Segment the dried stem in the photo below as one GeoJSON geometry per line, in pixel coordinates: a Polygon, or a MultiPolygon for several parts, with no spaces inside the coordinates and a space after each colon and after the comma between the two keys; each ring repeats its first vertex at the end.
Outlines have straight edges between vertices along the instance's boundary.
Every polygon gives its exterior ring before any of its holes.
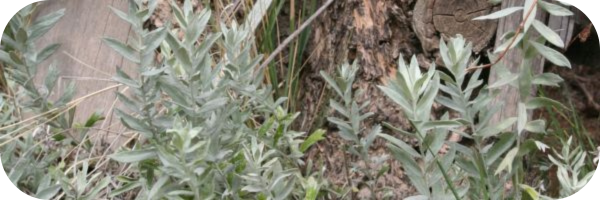
{"type": "Polygon", "coordinates": [[[316,18],[326,10],[326,8],[334,2],[334,0],[329,0],[322,6],[309,18],[295,31],[282,42],[269,56],[260,66],[258,69],[258,72],[262,70],[282,51],[298,36],[300,35],[302,31],[308,27],[316,18]]]}

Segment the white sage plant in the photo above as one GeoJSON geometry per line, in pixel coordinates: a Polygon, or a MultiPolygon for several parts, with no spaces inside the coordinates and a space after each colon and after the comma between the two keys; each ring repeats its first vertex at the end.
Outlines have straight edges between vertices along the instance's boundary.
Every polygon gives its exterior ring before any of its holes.
{"type": "MultiPolygon", "coordinates": [[[[122,176],[119,188],[110,195],[115,197],[131,191],[136,192],[138,198],[167,199],[316,199],[319,195],[322,169],[301,171],[306,165],[303,160],[304,152],[313,144],[322,139],[323,131],[317,131],[304,140],[305,133],[290,130],[291,124],[299,113],[288,113],[280,107],[286,98],[272,100],[272,89],[262,83],[263,76],[253,76],[262,58],[252,53],[254,39],[252,31],[260,17],[255,17],[240,26],[234,21],[229,24],[217,24],[211,20],[212,14],[210,10],[193,11],[191,1],[186,0],[181,10],[172,0],[171,6],[176,20],[180,27],[176,30],[171,23],[155,30],[146,30],[142,24],[149,18],[157,2],[151,0],[147,5],[139,1],[130,1],[129,12],[114,10],[117,15],[130,24],[137,36],[127,44],[110,38],[105,39],[106,44],[138,66],[137,75],[128,75],[120,69],[114,79],[130,88],[132,94],[118,94],[119,99],[129,109],[117,111],[123,124],[140,135],[142,139],[131,148],[126,148],[110,156],[113,160],[133,166],[130,171],[136,176],[122,176]],[[161,62],[155,60],[157,48],[160,52],[161,62]],[[183,38],[176,36],[183,32],[183,38]]],[[[252,17],[265,10],[263,5],[254,8],[252,17]]]]}

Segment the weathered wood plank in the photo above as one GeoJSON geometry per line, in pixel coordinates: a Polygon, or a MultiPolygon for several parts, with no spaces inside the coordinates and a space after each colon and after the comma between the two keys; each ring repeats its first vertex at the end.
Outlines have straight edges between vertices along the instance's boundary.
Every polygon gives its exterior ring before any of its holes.
{"type": "MultiPolygon", "coordinates": [[[[503,107],[492,119],[491,124],[497,124],[504,119],[517,116],[517,109],[519,101],[519,92],[516,88],[510,87],[503,87],[499,93],[503,95],[499,95],[492,101],[492,105],[498,105],[502,103],[503,107]]],[[[500,19],[496,36],[496,48],[502,44],[501,37],[508,32],[514,32],[519,26],[522,20],[522,14],[514,14],[500,19]]],[[[503,59],[501,63],[509,69],[513,73],[517,72],[523,62],[522,51],[516,48],[510,50],[503,59]]],[[[543,70],[544,61],[540,55],[532,62],[533,73],[541,73],[543,70]]],[[[507,0],[502,2],[502,9],[508,8],[508,7],[523,6],[523,0],[507,0]]],[[[536,18],[544,23],[548,15],[539,8],[538,7],[536,18]]],[[[492,70],[489,78],[489,82],[493,82],[498,79],[497,74],[492,70]]],[[[532,93],[535,93],[536,89],[532,89],[532,93]]]]}
{"type": "MultiPolygon", "coordinates": [[[[127,1],[121,0],[49,0],[41,4],[39,8],[39,17],[62,8],[66,8],[65,15],[60,22],[38,42],[40,47],[53,43],[60,43],[62,47],[47,62],[42,64],[36,81],[41,81],[46,73],[48,66],[54,62],[61,72],[60,86],[65,88],[69,81],[75,81],[77,88],[76,98],[80,97],[117,84],[109,80],[115,72],[117,66],[125,66],[129,64],[109,47],[102,43],[102,38],[111,37],[123,41],[127,40],[130,33],[130,26],[112,13],[108,6],[122,10],[126,10],[128,5],[127,1]]],[[[77,107],[76,120],[81,121],[86,119],[94,112],[102,113],[107,118],[100,128],[121,132],[120,123],[115,123],[111,109],[116,101],[116,88],[93,97],[85,101],[77,107]]],[[[125,71],[133,71],[131,68],[125,71]]]]}

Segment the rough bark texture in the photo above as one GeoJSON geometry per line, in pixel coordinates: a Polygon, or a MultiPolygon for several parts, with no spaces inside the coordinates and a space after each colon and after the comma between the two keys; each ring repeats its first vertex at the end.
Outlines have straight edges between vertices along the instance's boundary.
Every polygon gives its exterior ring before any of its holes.
{"type": "Polygon", "coordinates": [[[435,55],[436,60],[436,64],[443,66],[439,53],[439,47],[440,37],[447,39],[461,33],[468,41],[473,42],[473,48],[475,52],[479,52],[489,45],[491,39],[495,34],[497,22],[488,20],[471,20],[476,17],[489,14],[496,9],[485,0],[418,0],[414,8],[413,24],[414,30],[421,42],[422,48],[427,56],[435,55]]]}
{"type": "Polygon", "coordinates": [[[376,84],[381,84],[396,67],[396,63],[400,54],[406,57],[420,52],[419,43],[411,27],[411,20],[412,0],[393,1],[389,0],[378,1],[374,0],[349,0],[347,1],[337,1],[314,24],[314,31],[309,50],[313,56],[309,61],[309,65],[302,76],[303,94],[301,100],[303,106],[300,111],[304,114],[301,120],[301,127],[306,130],[319,125],[322,121],[316,112],[323,109],[327,103],[326,99],[328,91],[318,71],[322,70],[333,73],[338,66],[345,62],[356,61],[362,67],[359,71],[355,87],[365,92],[359,97],[359,101],[370,100],[372,104],[365,110],[376,113],[371,121],[387,121],[397,125],[407,125],[399,109],[376,88],[376,84]]]}
{"type": "MultiPolygon", "coordinates": [[[[421,45],[423,41],[418,37],[414,27],[420,27],[413,24],[413,17],[422,17],[424,13],[415,10],[415,0],[346,0],[335,2],[313,25],[313,33],[308,50],[310,55],[309,64],[302,73],[301,80],[300,110],[302,114],[299,125],[303,131],[322,127],[327,124],[325,117],[332,115],[331,109],[327,108],[329,98],[335,96],[328,89],[318,71],[322,70],[330,73],[335,73],[337,67],[346,62],[357,62],[361,66],[354,86],[355,90],[363,90],[362,94],[357,97],[359,103],[371,101],[364,112],[371,112],[375,114],[364,123],[366,128],[382,122],[387,122],[397,127],[407,130],[411,127],[396,104],[384,95],[376,86],[384,84],[394,75],[400,55],[407,61],[413,55],[417,55],[422,67],[428,67],[430,62],[436,58],[421,45]]],[[[359,185],[363,177],[359,174],[345,171],[344,168],[351,168],[347,163],[355,162],[362,166],[366,165],[345,154],[343,150],[345,143],[332,132],[328,135],[327,144],[319,145],[318,150],[313,150],[308,157],[316,160],[323,159],[326,163],[328,171],[326,175],[334,184],[339,186],[345,184],[349,181],[359,185]]],[[[387,187],[393,188],[394,199],[401,199],[415,193],[398,163],[390,162],[390,171],[383,176],[379,183],[387,187]]],[[[475,26],[471,23],[456,23],[452,29],[438,20],[438,26],[443,30],[433,31],[430,36],[439,38],[443,36],[439,33],[471,35],[476,37],[468,27],[475,26]]],[[[372,155],[389,154],[381,141],[376,141],[372,150],[372,155]]],[[[485,14],[490,11],[492,7],[481,6],[471,9],[470,13],[477,13],[467,16],[472,17],[485,14]]],[[[486,47],[485,37],[489,41],[493,35],[493,30],[490,36],[483,37],[481,47],[486,47]]],[[[495,29],[494,22],[490,25],[477,24],[477,27],[489,26],[488,29],[495,29]]],[[[365,189],[359,187],[360,192],[354,195],[360,197],[365,189]]],[[[438,39],[436,44],[429,44],[437,49],[438,39]]],[[[452,12],[461,10],[455,7],[452,12]]],[[[401,138],[410,143],[413,141],[401,138]]],[[[459,12],[460,18],[465,16],[459,12]]],[[[443,21],[445,16],[438,18],[443,21]]]]}
{"type": "MultiPolygon", "coordinates": [[[[375,86],[383,84],[388,77],[395,72],[397,60],[401,53],[406,60],[411,55],[421,53],[420,44],[411,26],[413,0],[346,0],[335,2],[329,8],[313,25],[313,33],[308,50],[312,56],[301,78],[302,84],[300,99],[301,111],[300,125],[302,130],[308,130],[321,127],[326,124],[325,116],[332,115],[327,107],[329,98],[333,97],[319,74],[321,70],[331,73],[335,73],[335,69],[345,62],[358,62],[360,69],[354,87],[364,92],[358,97],[359,102],[371,101],[370,105],[363,112],[372,112],[376,114],[366,121],[366,127],[384,121],[391,123],[399,127],[406,128],[410,127],[399,108],[375,86]]],[[[343,152],[344,142],[331,133],[328,137],[328,144],[319,148],[319,153],[307,156],[316,159],[322,158],[326,161],[328,171],[326,175],[333,184],[340,186],[349,181],[356,184],[360,183],[363,177],[359,174],[345,171],[344,168],[351,168],[347,164],[355,161],[343,152]]],[[[394,189],[394,198],[401,198],[409,196],[413,191],[402,171],[398,164],[394,162],[391,166],[391,170],[380,179],[379,183],[394,189]]],[[[382,145],[375,144],[376,148],[374,155],[380,155],[386,152],[382,145]]],[[[353,196],[360,196],[367,195],[363,187],[360,192],[353,196]]],[[[365,166],[365,162],[359,165],[365,166]]]]}

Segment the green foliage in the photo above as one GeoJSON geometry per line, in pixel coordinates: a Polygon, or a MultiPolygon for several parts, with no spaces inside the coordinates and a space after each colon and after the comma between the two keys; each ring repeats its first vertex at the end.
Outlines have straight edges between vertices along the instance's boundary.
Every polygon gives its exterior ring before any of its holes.
{"type": "MultiPolygon", "coordinates": [[[[380,88],[384,93],[398,104],[412,123],[416,133],[400,132],[417,138],[420,152],[390,135],[381,134],[389,142],[388,146],[397,159],[402,163],[411,181],[421,196],[414,198],[444,199],[448,198],[487,199],[526,198],[539,199],[538,191],[524,183],[525,169],[522,162],[534,149],[545,150],[548,146],[527,133],[546,134],[546,122],[540,119],[530,120],[531,110],[546,107],[565,108],[562,104],[554,100],[531,95],[531,88],[537,85],[557,86],[562,80],[559,76],[551,73],[533,74],[531,66],[536,55],[541,55],[547,60],[559,66],[571,68],[567,58],[557,51],[543,44],[547,41],[558,47],[563,47],[564,43],[557,34],[542,23],[534,20],[537,4],[552,14],[560,12],[560,6],[546,2],[535,0],[527,0],[523,7],[513,7],[498,11],[489,15],[476,18],[475,20],[497,19],[522,10],[524,21],[516,32],[507,34],[505,42],[489,55],[493,62],[492,69],[499,75],[500,79],[485,86],[480,77],[482,69],[477,67],[478,59],[471,59],[471,47],[460,35],[446,43],[442,40],[440,44],[440,54],[448,72],[434,72],[432,65],[426,74],[421,75],[414,57],[408,67],[400,58],[395,80],[380,88]],[[502,87],[515,87],[520,94],[517,116],[504,119],[498,124],[490,124],[491,117],[502,108],[491,103],[502,87]],[[524,52],[522,65],[516,73],[511,72],[497,60],[499,55],[514,47],[518,47],[524,52]],[[430,109],[434,100],[429,100],[430,96],[434,96],[436,102],[459,114],[459,118],[449,120],[446,114],[441,119],[448,122],[430,123],[430,109]],[[464,138],[473,140],[475,145],[470,147],[444,140],[449,132],[459,134],[464,138]],[[441,174],[431,181],[433,172],[425,171],[433,166],[434,160],[441,174]],[[437,152],[443,144],[449,147],[448,152],[442,154],[437,152]],[[530,38],[533,29],[541,34],[541,38],[530,38]],[[448,186],[435,184],[443,176],[448,186]],[[426,138],[436,136],[442,137],[438,140],[426,138]],[[520,187],[505,188],[508,184],[520,187]],[[443,194],[451,190],[453,196],[443,194]],[[438,95],[438,87],[443,93],[438,95]],[[428,149],[431,153],[425,154],[428,149]],[[428,159],[423,156],[433,157],[428,159]],[[472,69],[476,70],[469,74],[472,69]]],[[[577,152],[561,156],[562,162],[550,157],[553,163],[561,168],[561,194],[567,196],[575,192],[590,179],[586,176],[579,182],[580,172],[585,154],[577,152]],[[573,155],[576,162],[572,163],[573,155]]]]}
{"type": "MultiPolygon", "coordinates": [[[[361,126],[363,121],[374,113],[361,113],[361,110],[366,107],[369,103],[368,101],[359,106],[354,99],[355,95],[360,95],[361,92],[353,93],[352,86],[354,82],[358,68],[358,65],[355,63],[351,65],[345,64],[341,66],[338,71],[338,76],[334,78],[328,75],[323,71],[320,72],[323,78],[336,93],[343,103],[341,103],[333,99],[330,100],[330,106],[345,118],[343,119],[332,117],[327,118],[329,122],[336,125],[338,129],[338,135],[350,143],[345,149],[347,153],[358,158],[365,163],[365,167],[355,166],[367,179],[363,182],[369,187],[371,194],[371,198],[375,198],[376,194],[380,188],[376,188],[378,179],[381,175],[380,171],[385,170],[386,167],[385,162],[388,156],[374,156],[369,154],[369,150],[374,141],[381,132],[381,126],[378,125],[371,127],[371,130],[364,130],[361,126]],[[364,131],[365,137],[361,136],[364,131]]],[[[352,184],[352,188],[358,188],[352,184]]]]}
{"type": "Polygon", "coordinates": [[[131,88],[132,94],[119,94],[119,99],[130,107],[128,111],[121,110],[117,112],[125,126],[140,134],[148,143],[138,142],[133,149],[125,149],[110,156],[113,160],[132,165],[131,171],[140,174],[128,178],[116,192],[121,194],[129,190],[136,191],[138,198],[166,199],[208,199],[215,198],[238,199],[298,199],[304,197],[314,199],[319,192],[318,173],[301,171],[303,152],[322,139],[323,131],[318,131],[304,140],[304,133],[289,130],[298,113],[288,113],[281,107],[286,98],[271,99],[271,88],[262,84],[262,77],[253,75],[262,57],[252,55],[253,40],[252,33],[269,3],[261,1],[251,12],[251,16],[242,26],[233,21],[230,25],[221,24],[218,29],[207,30],[211,15],[209,9],[195,13],[185,7],[181,11],[176,5],[172,6],[184,36],[181,40],[170,24],[152,31],[141,28],[147,16],[143,15],[149,9],[140,3],[131,3],[129,13],[116,12],[133,26],[138,38],[127,44],[111,39],[105,39],[106,43],[119,53],[138,65],[139,76],[135,77],[120,71],[113,79],[131,88]],[[159,48],[164,61],[160,63],[153,61],[155,48],[159,48]]]}
{"type": "Polygon", "coordinates": [[[583,172],[586,164],[586,158],[587,154],[584,150],[583,152],[580,147],[576,147],[573,149],[571,149],[573,145],[572,141],[573,141],[571,136],[567,141],[563,143],[561,152],[559,153],[554,150],[554,155],[548,155],[549,160],[555,165],[557,166],[557,177],[561,186],[560,189],[560,197],[567,197],[575,193],[585,186],[589,181],[595,172],[595,170],[590,171],[586,173],[583,172]]]}
{"type": "MultiPolygon", "coordinates": [[[[524,20],[519,30],[506,34],[501,45],[487,56],[492,60],[499,59],[507,51],[514,48],[522,49],[524,60],[517,71],[511,71],[497,61],[490,67],[502,78],[489,84],[481,80],[483,69],[476,67],[480,60],[472,58],[471,44],[459,35],[447,41],[440,41],[440,54],[446,70],[437,70],[433,64],[423,73],[414,55],[407,64],[400,55],[395,78],[378,88],[400,107],[412,125],[412,130],[403,130],[383,122],[388,131],[399,133],[417,142],[411,145],[378,125],[364,128],[364,121],[374,114],[362,111],[370,102],[358,103],[355,99],[362,92],[352,90],[358,70],[357,63],[341,65],[335,76],[320,72],[337,97],[328,102],[336,114],[326,119],[338,128],[336,133],[347,142],[343,147],[350,159],[365,163],[345,163],[347,171],[356,170],[363,176],[362,182],[349,182],[345,188],[334,191],[323,177],[325,170],[304,155],[312,146],[325,139],[326,131],[318,129],[311,134],[295,131],[291,127],[299,113],[295,113],[299,76],[310,31],[304,31],[297,42],[290,46],[287,67],[272,63],[266,72],[256,70],[262,58],[255,51],[268,53],[275,49],[278,15],[287,2],[293,8],[296,1],[274,0],[257,0],[242,25],[233,20],[216,24],[209,9],[194,11],[191,0],[185,0],[182,7],[171,1],[171,7],[179,29],[168,23],[151,31],[143,26],[158,6],[158,0],[130,0],[127,12],[112,8],[117,16],[131,25],[134,36],[125,42],[106,37],[103,42],[138,67],[133,74],[117,69],[113,80],[129,88],[127,93],[118,93],[117,97],[125,109],[114,111],[122,124],[135,134],[136,139],[111,154],[92,158],[96,145],[89,140],[89,133],[98,122],[104,120],[102,113],[95,113],[82,122],[74,122],[75,107],[82,101],[74,100],[75,84],[57,89],[60,71],[52,64],[40,84],[32,81],[42,64],[58,49],[58,43],[39,48],[34,45],[64,14],[64,9],[32,20],[36,5],[24,8],[10,22],[2,39],[0,61],[6,69],[10,94],[0,93],[0,147],[2,163],[11,181],[26,193],[39,198],[77,199],[124,198],[133,196],[137,199],[296,199],[353,198],[347,195],[365,185],[374,199],[390,189],[377,182],[390,168],[386,162],[391,158],[399,161],[418,194],[407,199],[546,199],[539,186],[525,181],[527,166],[522,162],[537,150],[554,149],[547,161],[557,168],[561,197],[569,196],[583,187],[594,173],[590,166],[589,148],[594,146],[592,141],[561,141],[562,147],[551,147],[538,139],[561,131],[547,129],[547,123],[541,119],[530,119],[534,109],[568,110],[564,105],[550,98],[532,95],[531,88],[537,86],[558,86],[564,79],[553,73],[535,74],[530,67],[538,55],[563,68],[572,66],[566,57],[545,43],[561,48],[566,44],[549,27],[533,18],[538,6],[554,16],[569,16],[571,12],[559,4],[538,0],[527,0],[522,7],[507,8],[475,20],[497,19],[522,11],[524,20]],[[504,86],[519,90],[518,114],[493,125],[490,120],[503,106],[490,103],[504,86]],[[375,156],[369,151],[377,138],[385,139],[390,155],[375,156]],[[108,176],[98,161],[107,157],[108,167],[122,170],[108,176]],[[441,116],[432,116],[432,109],[436,103],[449,110],[441,116]],[[445,139],[455,135],[474,142],[469,146],[445,139]],[[535,31],[541,36],[532,38],[535,31]],[[257,41],[253,33],[258,30],[257,41]]],[[[316,7],[314,1],[303,1],[301,14],[291,16],[290,32],[316,7]]]]}
{"type": "MultiPolygon", "coordinates": [[[[266,54],[272,53],[277,47],[281,36],[285,36],[285,29],[287,28],[287,35],[295,32],[303,22],[316,10],[317,0],[298,1],[288,0],[273,0],[272,5],[268,11],[263,22],[262,28],[258,28],[257,37],[259,51],[266,54]],[[286,9],[285,6],[289,6],[290,14],[289,21],[283,22],[279,19],[283,10],[286,9]],[[289,27],[279,27],[285,23],[289,23],[289,27]]],[[[288,97],[287,101],[284,108],[294,111],[298,110],[298,105],[300,81],[300,74],[306,63],[304,54],[308,44],[311,31],[310,27],[301,32],[297,39],[290,44],[286,55],[282,55],[282,58],[288,57],[287,60],[269,63],[267,71],[266,81],[270,82],[274,91],[273,92],[275,97],[288,97]]],[[[311,127],[316,129],[317,127],[311,127]]]]}
{"type": "MultiPolygon", "coordinates": [[[[408,66],[400,57],[398,64],[398,69],[394,79],[385,86],[378,87],[401,107],[408,119],[412,122],[415,133],[403,131],[404,134],[417,139],[419,148],[416,150],[405,142],[387,134],[382,134],[382,138],[386,139],[389,143],[387,146],[396,159],[402,163],[405,171],[413,185],[420,194],[411,198],[442,199],[464,198],[469,187],[469,184],[458,184],[466,179],[461,171],[452,166],[457,154],[457,148],[451,148],[441,159],[437,155],[442,149],[449,132],[462,125],[460,121],[448,119],[448,115],[444,115],[440,120],[431,120],[431,109],[439,91],[443,86],[440,82],[441,72],[437,72],[433,64],[425,74],[421,73],[416,57],[413,56],[408,66]]],[[[464,41],[458,38],[452,45],[460,46],[450,56],[447,51],[442,53],[444,60],[460,58],[470,55],[470,47],[464,48],[464,41]]],[[[455,64],[446,63],[450,70],[459,70],[462,60],[453,60],[455,64]]],[[[459,144],[448,144],[454,146],[459,144]]]]}

